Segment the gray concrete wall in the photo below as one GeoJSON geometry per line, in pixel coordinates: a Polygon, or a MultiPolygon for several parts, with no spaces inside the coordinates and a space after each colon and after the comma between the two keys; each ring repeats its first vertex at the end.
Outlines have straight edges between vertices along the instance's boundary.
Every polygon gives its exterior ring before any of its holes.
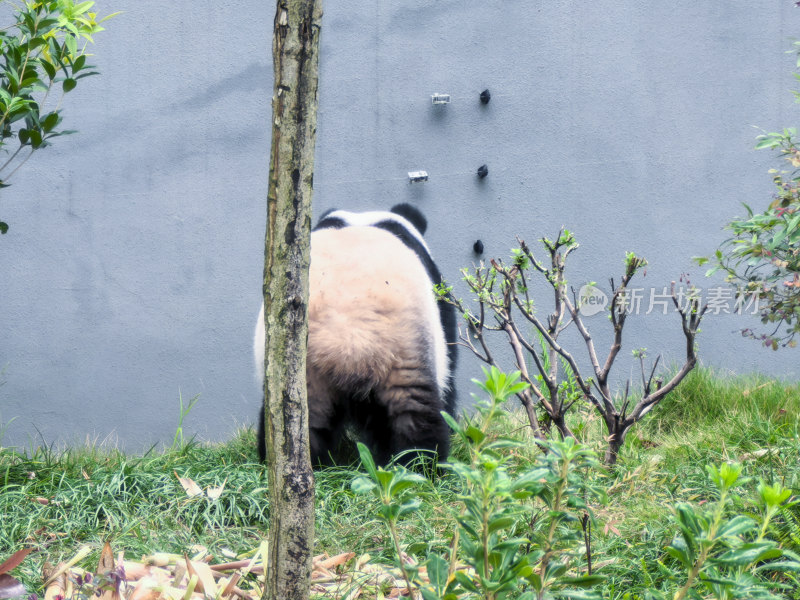
{"type": "MultiPolygon", "coordinates": [[[[789,0],[697,2],[522,0],[356,1],[327,2],[323,26],[315,201],[318,212],[333,206],[353,209],[384,208],[400,200],[418,204],[430,218],[428,241],[450,281],[473,260],[472,242],[483,239],[487,256],[506,256],[517,233],[532,242],[566,224],[581,240],[572,281],[604,281],[620,272],[625,250],[637,251],[651,261],[643,286],[659,288],[688,270],[698,285],[709,286],[689,257],[712,252],[724,235],[720,227],[746,203],[762,207],[771,195],[769,152],[753,152],[754,125],[772,129],[797,124],[798,110],[791,98],[793,57],[784,53],[800,30],[800,14],[789,0]],[[429,101],[435,91],[451,94],[452,104],[435,109],[429,101]],[[407,171],[428,170],[429,182],[409,185],[407,171]],[[480,182],[473,172],[486,162],[491,174],[480,182]],[[494,95],[486,107],[477,100],[484,87],[494,95]]],[[[83,81],[64,104],[65,126],[81,130],[35,156],[2,193],[2,216],[13,228],[0,241],[0,368],[0,421],[13,420],[2,443],[26,446],[113,438],[134,451],[173,437],[179,398],[202,397],[185,424],[187,433],[218,441],[254,419],[259,402],[250,353],[252,328],[259,304],[270,119],[272,5],[261,1],[98,2],[100,12],[123,11],[97,39],[94,61],[103,75],[83,81]]],[[[752,321],[740,317],[708,318],[699,341],[704,363],[739,372],[756,371],[797,378],[798,351],[768,352],[733,332],[752,321]]],[[[627,349],[643,346],[678,361],[683,343],[675,314],[632,318],[627,349]]],[[[463,354],[459,377],[462,398],[468,398],[478,365],[463,354]]],[[[588,322],[603,329],[602,316],[588,322]]]]}

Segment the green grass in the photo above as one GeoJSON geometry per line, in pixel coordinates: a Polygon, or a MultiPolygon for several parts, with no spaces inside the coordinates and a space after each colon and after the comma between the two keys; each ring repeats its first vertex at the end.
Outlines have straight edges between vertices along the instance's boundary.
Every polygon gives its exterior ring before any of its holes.
{"type": "MultiPolygon", "coordinates": [[[[159,551],[183,553],[200,543],[218,557],[226,550],[237,554],[255,549],[269,527],[266,469],[257,462],[254,432],[245,429],[223,445],[178,444],[169,450],[134,456],[103,448],[79,448],[55,453],[45,449],[26,453],[0,448],[0,559],[29,544],[40,550],[14,572],[34,591],[40,591],[42,563],[68,559],[85,543],[94,549],[85,564],[95,565],[104,540],[133,558],[159,551]],[[187,496],[175,475],[192,478],[201,488],[225,485],[219,500],[187,496]]],[[[758,377],[728,377],[700,368],[630,433],[615,470],[593,474],[609,491],[609,503],[594,508],[597,519],[593,531],[593,557],[608,578],[604,597],[616,598],[649,584],[641,565],[664,560],[663,548],[674,536],[669,507],[676,501],[702,502],[715,499],[704,466],[728,460],[743,462],[753,485],[743,487],[735,502],[744,511],[751,509],[756,480],[779,481],[800,495],[800,385],[758,377]]],[[[316,552],[338,553],[350,551],[390,560],[391,545],[370,496],[357,496],[349,489],[355,470],[343,467],[317,472],[316,552]]],[[[458,505],[451,481],[442,477],[431,486],[420,510],[402,523],[401,538],[411,554],[446,547],[453,529],[447,510],[458,505]]],[[[800,512],[785,512],[774,531],[786,545],[800,552],[800,512]]],[[[600,450],[600,422],[589,411],[578,417],[588,422],[579,435],[600,450]]],[[[531,440],[521,412],[512,414],[504,426],[521,439],[531,440]]],[[[522,465],[538,452],[532,442],[518,453],[522,465]]],[[[455,444],[455,456],[465,451],[455,444]]]]}
{"type": "Polygon", "coordinates": [[[159,549],[182,552],[198,542],[214,549],[250,547],[257,544],[267,521],[268,508],[264,496],[266,477],[264,470],[241,452],[240,443],[208,448],[191,444],[179,451],[133,457],[114,451],[107,452],[91,449],[71,450],[58,455],[42,450],[28,457],[5,450],[0,456],[0,513],[4,514],[0,528],[0,552],[6,554],[26,543],[45,547],[51,563],[66,558],[82,543],[98,544],[106,539],[135,556],[159,549]],[[174,474],[194,479],[201,487],[225,484],[225,491],[216,502],[204,497],[187,497],[174,474]]]}
{"type": "MultiPolygon", "coordinates": [[[[598,538],[598,552],[612,560],[610,586],[621,593],[647,584],[640,565],[664,558],[661,550],[676,534],[669,507],[679,500],[702,504],[715,498],[704,466],[729,461],[742,462],[753,483],[743,488],[735,504],[745,513],[753,508],[756,481],[780,482],[800,496],[800,385],[758,376],[722,376],[709,369],[696,370],[641,423],[630,432],[615,472],[610,474],[610,503],[598,510],[598,528],[611,521],[620,534],[610,531],[598,538]]],[[[790,540],[791,520],[800,517],[796,508],[778,520],[778,534],[794,551],[800,551],[800,536],[790,540]]]]}

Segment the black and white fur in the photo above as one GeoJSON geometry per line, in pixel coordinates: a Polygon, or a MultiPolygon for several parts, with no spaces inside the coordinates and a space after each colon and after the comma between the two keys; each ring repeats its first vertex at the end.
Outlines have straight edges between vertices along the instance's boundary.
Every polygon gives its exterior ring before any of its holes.
{"type": "MultiPolygon", "coordinates": [[[[313,464],[329,463],[344,434],[351,430],[370,448],[377,462],[384,464],[400,452],[412,449],[435,451],[447,458],[450,431],[439,411],[456,412],[456,397],[453,385],[457,331],[454,307],[436,300],[432,286],[443,279],[422,236],[428,225],[420,210],[408,204],[398,204],[389,211],[353,212],[332,209],[323,215],[311,234],[311,250],[307,382],[311,455],[313,464]]],[[[257,371],[263,386],[264,344],[264,314],[262,305],[255,334],[254,347],[257,371]]],[[[258,437],[260,459],[265,460],[264,414],[261,410],[258,437]]]]}

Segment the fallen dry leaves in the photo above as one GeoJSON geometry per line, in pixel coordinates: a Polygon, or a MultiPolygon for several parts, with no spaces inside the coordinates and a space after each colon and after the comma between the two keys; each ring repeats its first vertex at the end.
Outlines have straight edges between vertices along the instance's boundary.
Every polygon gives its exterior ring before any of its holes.
{"type": "MultiPolygon", "coordinates": [[[[89,598],[104,600],[258,600],[263,594],[266,542],[245,557],[230,562],[215,562],[215,557],[202,546],[193,547],[193,556],[164,553],[158,553],[135,560],[125,557],[124,552],[115,553],[107,542],[103,547],[96,569],[87,570],[78,566],[93,549],[85,545],[70,560],[54,565],[47,563],[43,564],[44,600],[73,600],[89,598]]],[[[408,594],[402,574],[396,569],[373,563],[369,555],[356,556],[352,551],[332,556],[324,554],[313,557],[311,585],[312,598],[339,598],[346,600],[380,596],[387,599],[399,598],[408,594]]],[[[27,595],[21,583],[6,573],[21,564],[30,552],[29,548],[18,551],[0,565],[0,599],[27,595]]],[[[419,570],[419,578],[426,583],[427,577],[424,567],[419,570]]]]}
{"type": "MultiPolygon", "coordinates": [[[[219,562],[205,547],[193,547],[193,556],[164,553],[157,553],[134,560],[120,552],[116,554],[107,542],[103,547],[96,569],[88,570],[78,566],[94,549],[85,545],[69,560],[55,565],[45,562],[42,569],[44,600],[84,600],[88,598],[102,600],[257,600],[263,595],[267,545],[263,542],[259,548],[240,556],[225,553],[230,562],[219,562]]],[[[368,554],[357,557],[352,551],[332,556],[324,554],[313,557],[311,584],[312,597],[351,600],[369,597],[398,598],[402,596],[418,598],[418,591],[409,594],[401,572],[397,569],[374,563],[368,554]]],[[[7,573],[21,564],[33,549],[27,548],[15,553],[0,565],[0,600],[24,596],[28,593],[19,581],[7,573]]],[[[190,478],[173,473],[188,497],[205,496],[211,499],[218,499],[225,490],[225,484],[203,490],[190,478]]],[[[424,566],[417,575],[422,582],[428,582],[424,566]]],[[[52,503],[50,499],[36,497],[34,501],[44,504],[52,503]]],[[[414,561],[404,555],[404,561],[414,561]]]]}
{"type": "Polygon", "coordinates": [[[21,564],[25,558],[33,549],[25,548],[16,552],[0,565],[0,598],[10,598],[24,594],[25,590],[21,583],[7,573],[21,564]]]}
{"type": "Polygon", "coordinates": [[[190,497],[206,495],[210,500],[218,500],[224,490],[227,479],[219,486],[210,486],[206,488],[205,493],[191,478],[179,476],[176,471],[175,474],[176,477],[186,493],[190,497]]]}

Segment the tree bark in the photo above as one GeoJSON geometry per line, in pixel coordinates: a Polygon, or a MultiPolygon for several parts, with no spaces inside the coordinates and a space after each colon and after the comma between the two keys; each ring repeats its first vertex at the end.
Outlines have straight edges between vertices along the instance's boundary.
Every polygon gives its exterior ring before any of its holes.
{"type": "Polygon", "coordinates": [[[607,446],[604,457],[604,464],[612,468],[617,462],[619,452],[624,443],[627,431],[624,427],[624,424],[620,422],[620,416],[615,414],[604,415],[604,418],[608,433],[608,437],[607,446]]]}
{"type": "Polygon", "coordinates": [[[270,518],[269,551],[264,600],[299,600],[308,598],[314,537],[314,478],[310,462],[306,384],[306,355],[308,328],[308,270],[310,258],[311,204],[317,107],[319,31],[322,13],[320,0],[278,0],[274,25],[273,50],[274,74],[273,112],[264,272],[265,350],[265,430],[269,479],[270,518]]]}

